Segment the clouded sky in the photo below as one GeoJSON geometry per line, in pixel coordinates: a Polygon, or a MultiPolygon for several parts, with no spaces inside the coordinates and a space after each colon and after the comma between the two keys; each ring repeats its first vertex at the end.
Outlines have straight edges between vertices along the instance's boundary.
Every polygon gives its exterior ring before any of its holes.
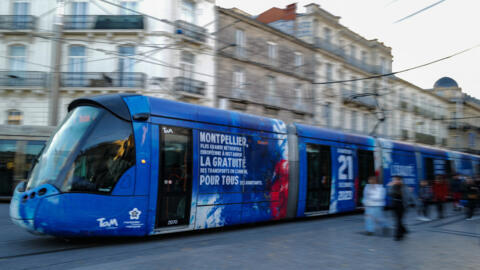
{"type": "MultiPolygon", "coordinates": [[[[480,36],[478,28],[480,24],[480,0],[447,0],[423,12],[397,23],[395,21],[440,1],[438,0],[314,0],[305,1],[283,0],[262,0],[258,1],[246,0],[217,0],[215,4],[226,8],[237,7],[251,14],[256,15],[272,7],[284,8],[286,5],[297,2],[297,12],[302,13],[306,4],[315,3],[332,14],[341,17],[340,23],[368,39],[376,38],[392,48],[393,60],[393,72],[426,63],[474,46],[480,43],[480,36]]],[[[436,80],[444,76],[452,77],[465,92],[480,99],[480,47],[466,53],[432,65],[397,75],[423,88],[432,88],[436,80]]]]}

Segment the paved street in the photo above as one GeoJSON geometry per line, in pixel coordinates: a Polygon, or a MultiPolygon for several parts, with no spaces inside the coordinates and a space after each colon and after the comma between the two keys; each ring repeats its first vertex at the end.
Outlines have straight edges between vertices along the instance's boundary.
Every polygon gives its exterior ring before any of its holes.
{"type": "Polygon", "coordinates": [[[93,239],[71,242],[66,242],[50,237],[32,235],[13,225],[8,218],[8,204],[0,203],[0,269],[199,269],[476,269],[480,269],[480,218],[472,221],[465,221],[463,215],[449,210],[446,219],[421,222],[415,220],[413,211],[410,211],[407,223],[410,231],[405,240],[400,242],[393,241],[393,237],[375,236],[367,236],[363,234],[363,217],[359,214],[342,216],[304,220],[205,232],[188,233],[139,239],[93,239]]]}

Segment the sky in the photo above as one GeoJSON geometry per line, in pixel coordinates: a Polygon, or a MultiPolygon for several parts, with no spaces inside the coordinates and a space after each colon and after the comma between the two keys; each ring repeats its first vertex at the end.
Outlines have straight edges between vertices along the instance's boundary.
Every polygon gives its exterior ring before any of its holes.
{"type": "MultiPolygon", "coordinates": [[[[304,6],[310,3],[315,3],[332,14],[341,17],[340,23],[359,34],[368,39],[377,39],[392,48],[393,62],[393,71],[397,71],[412,67],[445,57],[480,44],[480,36],[477,28],[480,24],[480,0],[446,0],[425,11],[399,22],[395,22],[400,19],[435,3],[440,0],[309,0],[305,1],[285,0],[263,0],[259,1],[245,0],[216,0],[217,5],[226,8],[237,7],[253,15],[257,15],[272,7],[284,8],[289,4],[297,2],[297,13],[305,12],[304,6]]],[[[432,88],[436,80],[445,76],[453,78],[457,82],[464,92],[480,99],[480,70],[477,65],[480,60],[480,46],[465,53],[438,63],[418,69],[396,75],[422,88],[432,88]]]]}

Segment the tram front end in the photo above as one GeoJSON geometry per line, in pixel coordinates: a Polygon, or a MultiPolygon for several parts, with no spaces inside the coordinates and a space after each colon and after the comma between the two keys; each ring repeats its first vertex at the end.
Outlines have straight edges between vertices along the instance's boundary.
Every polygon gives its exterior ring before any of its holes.
{"type": "Polygon", "coordinates": [[[138,236],[147,234],[147,217],[148,196],[135,194],[135,180],[137,176],[135,136],[126,98],[118,95],[96,99],[86,99],[71,103],[68,115],[52,136],[38,157],[26,182],[22,182],[15,188],[10,207],[10,216],[13,222],[33,233],[53,235],[63,237],[88,236],[138,236]]]}

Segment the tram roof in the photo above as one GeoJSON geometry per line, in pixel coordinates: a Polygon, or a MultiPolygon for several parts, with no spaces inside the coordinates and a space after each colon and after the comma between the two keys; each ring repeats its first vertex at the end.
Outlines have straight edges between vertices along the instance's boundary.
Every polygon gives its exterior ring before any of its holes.
{"type": "Polygon", "coordinates": [[[222,110],[199,105],[134,94],[110,94],[81,98],[73,101],[69,106],[69,111],[74,108],[83,104],[95,104],[105,108],[121,118],[125,120],[131,121],[132,115],[138,112],[147,113],[153,116],[172,118],[209,124],[214,124],[261,131],[287,134],[286,126],[283,121],[275,119],[252,115],[231,111],[222,110]]]}
{"type": "Polygon", "coordinates": [[[343,132],[335,130],[320,127],[304,125],[304,124],[295,123],[296,131],[299,136],[333,141],[363,145],[375,147],[375,142],[373,137],[364,135],[343,132]]]}

